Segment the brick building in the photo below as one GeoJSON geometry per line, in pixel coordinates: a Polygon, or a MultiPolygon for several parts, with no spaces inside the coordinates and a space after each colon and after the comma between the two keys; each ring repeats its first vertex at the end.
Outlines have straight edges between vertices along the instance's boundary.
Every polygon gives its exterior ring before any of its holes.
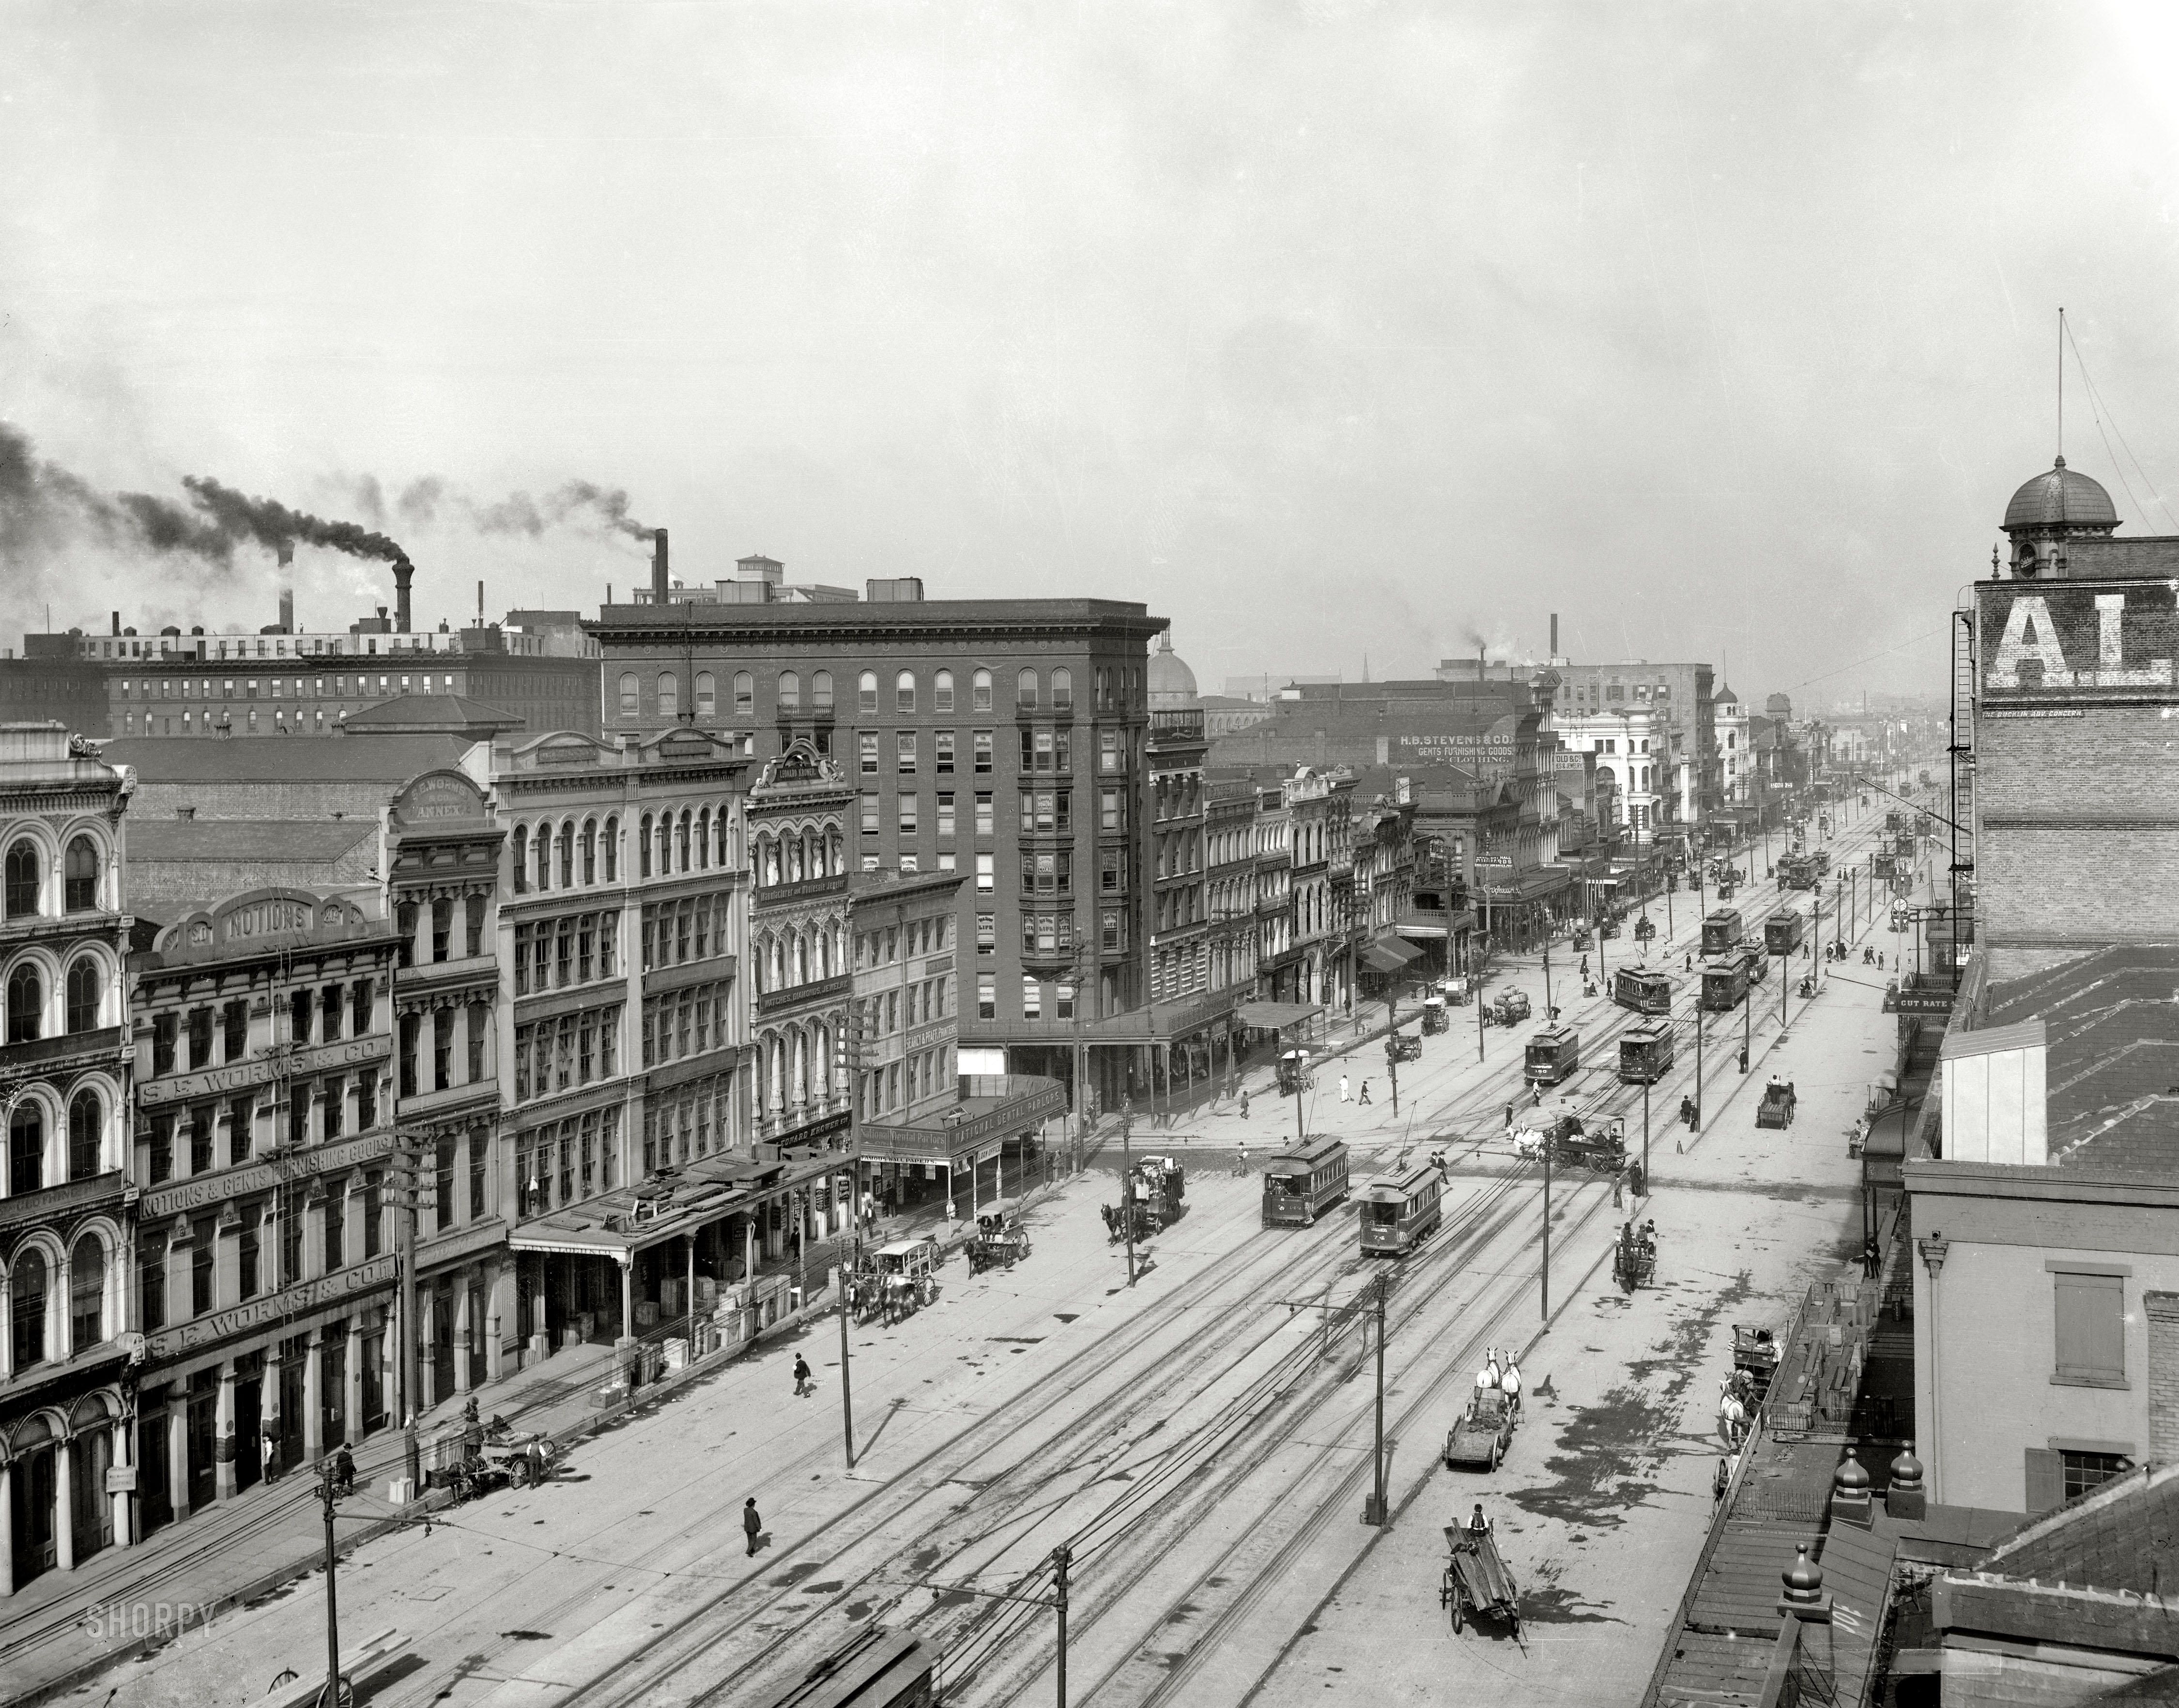
{"type": "Polygon", "coordinates": [[[174,913],[130,966],[135,1056],[136,1311],[146,1351],[138,1374],[136,1508],[146,1532],[228,1500],[260,1481],[268,1439],[276,1470],[307,1466],[325,1451],[398,1422],[397,1213],[383,1194],[395,1133],[393,973],[403,950],[374,885],[348,890],[257,889],[174,913]]]}
{"type": "MultiPolygon", "coordinates": [[[[1573,722],[1593,720],[1605,731],[1622,712],[1648,712],[1655,728],[1649,732],[1649,761],[1659,769],[1656,790],[1666,822],[1699,827],[1724,800],[1722,758],[1719,749],[1713,693],[1715,675],[1710,664],[1629,660],[1614,664],[1574,664],[1555,660],[1551,669],[1558,681],[1554,702],[1558,717],[1573,722]]],[[[1474,671],[1468,660],[1448,660],[1440,673],[1474,671]]]]}
{"type": "Polygon", "coordinates": [[[123,983],[126,780],[57,723],[0,724],[0,987],[5,989],[7,1029],[0,1050],[7,1141],[0,1191],[0,1596],[53,1568],[70,1569],[104,1547],[131,1542],[133,1514],[127,1493],[108,1488],[107,1469],[134,1464],[130,1277],[135,1260],[128,1201],[137,1181],[127,1153],[130,1081],[123,983]]]}
{"type": "MultiPolygon", "coordinates": [[[[1100,599],[922,600],[919,583],[870,583],[868,599],[784,599],[767,570],[729,584],[736,596],[672,599],[661,551],[650,602],[605,607],[590,627],[605,655],[607,731],[648,736],[682,722],[737,739],[759,760],[777,756],[799,738],[846,770],[859,795],[847,852],[852,871],[962,872],[957,935],[974,951],[963,977],[962,1043],[1004,1051],[1010,1066],[1069,1077],[1071,1020],[1060,1018],[1064,969],[1021,949],[1024,932],[1041,949],[1043,917],[1067,920],[1090,967],[1082,997],[1090,1026],[1129,1015],[1151,1000],[1145,840],[1148,806],[1146,646],[1165,625],[1139,605],[1100,599]]],[[[1139,1045],[1092,1051],[1108,1096],[1148,1065],[1139,1045]]]]}

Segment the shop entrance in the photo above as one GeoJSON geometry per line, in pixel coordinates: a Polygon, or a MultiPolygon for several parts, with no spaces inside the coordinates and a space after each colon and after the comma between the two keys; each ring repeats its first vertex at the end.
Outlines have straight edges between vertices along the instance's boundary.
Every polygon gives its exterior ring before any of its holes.
{"type": "Polygon", "coordinates": [[[17,1590],[56,1566],[56,1508],[58,1489],[57,1447],[50,1441],[17,1456],[13,1466],[13,1511],[10,1517],[15,1586],[17,1590]]]}

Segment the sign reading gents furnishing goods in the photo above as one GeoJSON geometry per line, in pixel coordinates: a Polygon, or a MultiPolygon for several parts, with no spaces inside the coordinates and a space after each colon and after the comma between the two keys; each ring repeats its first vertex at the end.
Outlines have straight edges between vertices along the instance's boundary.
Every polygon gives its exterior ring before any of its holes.
{"type": "Polygon", "coordinates": [[[1982,698],[1987,706],[2089,701],[2167,703],[2179,701],[2172,661],[2179,655],[2179,581],[2013,582],[1984,583],[1977,587],[1982,698]]]}

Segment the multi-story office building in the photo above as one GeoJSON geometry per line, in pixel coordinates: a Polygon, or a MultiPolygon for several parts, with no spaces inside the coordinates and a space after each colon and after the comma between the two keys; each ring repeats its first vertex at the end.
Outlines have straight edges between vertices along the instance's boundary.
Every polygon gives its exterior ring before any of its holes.
{"type": "Polygon", "coordinates": [[[1302,978],[1305,947],[1297,940],[1293,906],[1294,881],[1293,818],[1281,785],[1265,786],[1251,781],[1247,784],[1254,798],[1254,897],[1260,995],[1281,1002],[1306,1001],[1302,978]]]}
{"type": "MultiPolygon", "coordinates": [[[[1708,663],[1654,664],[1644,660],[1620,663],[1586,665],[1556,662],[1555,722],[1601,718],[1606,733],[1621,712],[1647,711],[1653,720],[1648,761],[1658,768],[1655,781],[1667,821],[1691,826],[1699,824],[1723,800],[1713,693],[1715,671],[1708,663]]],[[[1468,660],[1447,660],[1439,670],[1441,676],[1474,670],[1468,660]]]]}
{"type": "Polygon", "coordinates": [[[841,770],[804,741],[764,764],[749,792],[747,810],[750,867],[749,940],[755,996],[754,1131],[759,1138],[784,1146],[842,1147],[851,1125],[850,1089],[839,1062],[853,975],[849,954],[847,824],[857,792],[841,770]]]}
{"type": "Polygon", "coordinates": [[[1569,753],[1594,754],[1594,781],[1599,802],[1608,804],[1611,824],[1628,842],[1653,843],[1667,825],[1679,824],[1677,772],[1680,763],[1670,750],[1670,725],[1647,705],[1627,705],[1610,712],[1555,711],[1551,722],[1560,742],[1569,753]]]}
{"type": "Polygon", "coordinates": [[[1150,990],[1153,1001],[1174,1001],[1197,996],[1210,988],[1209,921],[1205,895],[1205,844],[1206,809],[1204,758],[1206,749],[1200,709],[1191,706],[1153,706],[1146,750],[1150,807],[1148,860],[1150,895],[1150,990]]]}
{"type": "Polygon", "coordinates": [[[376,885],[346,890],[256,890],[173,915],[131,965],[135,1065],[136,1311],[145,1355],[138,1374],[136,1506],[144,1530],[183,1519],[258,1482],[269,1441],[275,1470],[308,1464],[328,1449],[398,1421],[397,1214],[384,1192],[394,1135],[393,972],[407,947],[387,921],[376,885]]]}
{"type": "Polygon", "coordinates": [[[1236,988],[1253,994],[1260,959],[1256,909],[1256,786],[1252,781],[1223,778],[1205,785],[1205,911],[1209,922],[1210,982],[1214,991],[1236,988]]]}
{"type": "Polygon", "coordinates": [[[0,987],[4,985],[7,1031],[0,1049],[7,1140],[0,1204],[0,1595],[133,1537],[129,1497],[108,1486],[107,1468],[132,1464],[129,1281],[133,1270],[128,1136],[130,1082],[121,967],[127,951],[123,911],[124,780],[57,723],[0,724],[0,987]]]}
{"type": "Polygon", "coordinates": [[[858,794],[846,851],[851,871],[960,872],[956,935],[974,951],[962,975],[962,1043],[1004,1050],[1010,1066],[1070,1076],[1074,976],[1057,954],[1062,928],[1086,947],[1085,1024],[1108,1095],[1144,1062],[1138,1041],[1115,1025],[1150,1000],[1148,906],[1143,876],[1148,722],[1146,646],[1165,625],[1139,605],[1100,599],[922,600],[919,583],[872,582],[867,599],[788,600],[773,596],[770,572],[730,583],[737,596],[673,600],[661,559],[650,603],[606,606],[591,628],[606,657],[607,731],[645,736],[691,718],[698,727],[741,740],[759,759],[777,756],[799,738],[843,766],[858,794]]]}
{"type": "Polygon", "coordinates": [[[525,1307],[512,1336],[532,1358],[580,1341],[621,1342],[689,1312],[697,1281],[711,1295],[748,1257],[770,1201],[727,1214],[722,1183],[749,1163],[749,1005],[739,983],[749,890],[744,802],[747,767],[733,742],[681,726],[647,738],[610,743],[571,731],[503,747],[491,759],[491,787],[508,841],[501,879],[500,953],[509,970],[500,995],[512,1054],[500,1082],[512,1163],[513,1248],[525,1307]]]}

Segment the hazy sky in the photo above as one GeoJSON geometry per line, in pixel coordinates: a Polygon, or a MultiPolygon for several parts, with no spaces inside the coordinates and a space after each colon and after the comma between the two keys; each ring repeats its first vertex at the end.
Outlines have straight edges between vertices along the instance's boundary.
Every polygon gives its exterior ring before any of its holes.
{"type": "MultiPolygon", "coordinates": [[[[184,474],[388,528],[417,560],[420,618],[530,602],[588,606],[644,573],[642,546],[575,517],[537,539],[474,528],[457,501],[405,528],[392,496],[423,476],[483,503],[579,479],[627,488],[636,517],[671,526],[678,572],[706,579],[763,550],[802,580],[919,573],[933,597],[1091,594],[1149,602],[1208,687],[1244,671],[1420,673],[1471,630],[1541,653],[1551,610],[1573,657],[1714,660],[1744,695],[1942,686],[1945,610],[1987,561],[2006,497],[2054,451],[2055,307],[2066,305],[2090,373],[2135,453],[2131,496],[2073,380],[2068,460],[2109,484],[2131,532],[2179,532],[2149,487],[2179,503],[2179,169],[2173,147],[2179,57],[2160,8],[2083,6],[1271,4],[672,4],[9,5],[0,90],[0,416],[90,482],[179,497],[184,474]],[[382,519],[359,514],[363,475],[387,495],[382,519]]],[[[225,580],[65,540],[8,563],[5,626],[130,621],[270,622],[276,572],[252,550],[225,580]]],[[[344,627],[383,579],[377,568],[310,552],[297,567],[304,627],[344,627]]]]}

